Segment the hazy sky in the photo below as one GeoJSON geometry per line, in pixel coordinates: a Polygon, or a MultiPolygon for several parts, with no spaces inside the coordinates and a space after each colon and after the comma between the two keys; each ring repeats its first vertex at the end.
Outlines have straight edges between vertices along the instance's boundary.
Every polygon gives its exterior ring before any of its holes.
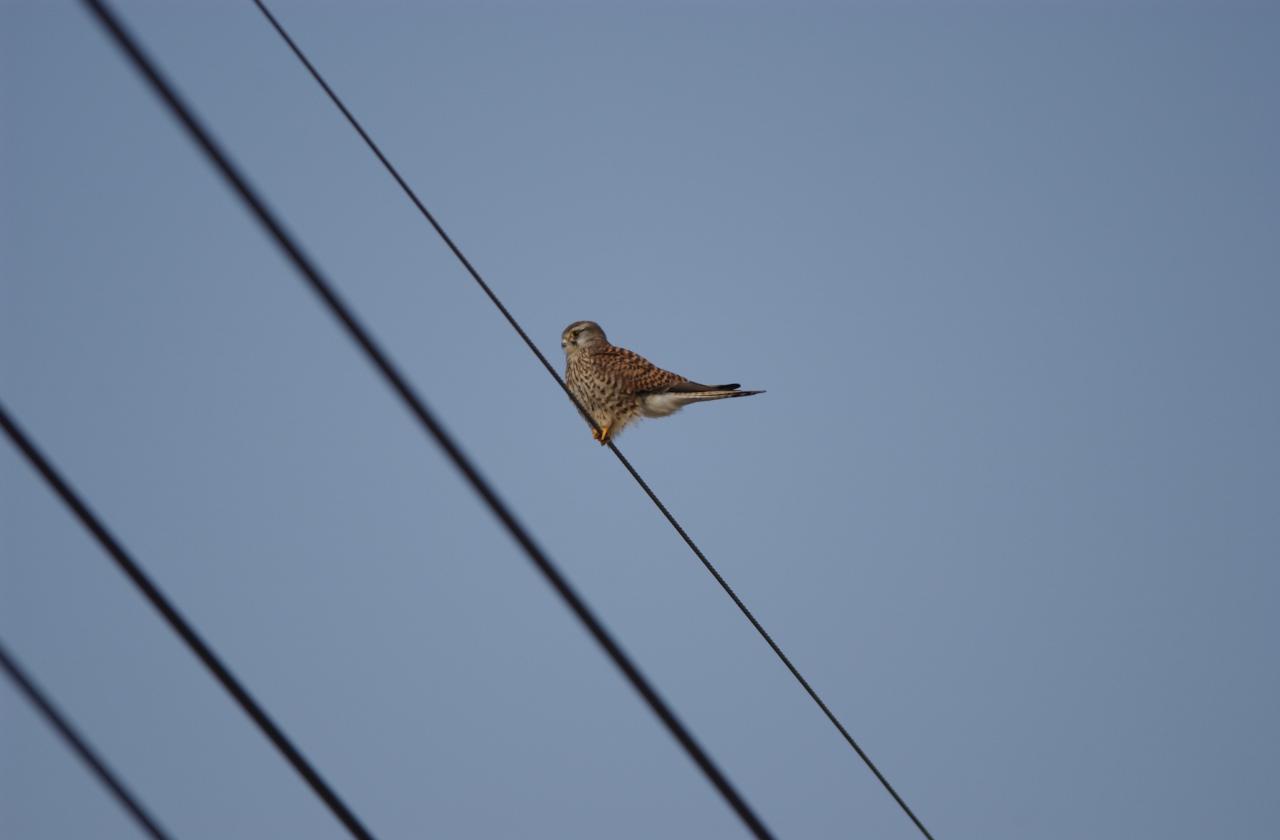
{"type": "MultiPolygon", "coordinates": [[[[938,838],[1259,837],[1280,822],[1280,617],[1280,161],[1280,8],[1262,3],[279,3],[278,14],[546,353],[560,363],[559,330],[584,317],[658,364],[704,381],[738,381],[767,395],[700,406],[628,429],[618,443],[938,838]]],[[[378,837],[739,838],[744,829],[361,357],[78,3],[4,1],[0,18],[0,397],[378,837]]],[[[911,838],[913,827],[654,509],[248,2],[120,2],[121,12],[514,508],[779,837],[911,838]]],[[[177,837],[338,838],[345,833],[5,441],[0,440],[0,635],[177,837]]],[[[5,680],[0,680],[0,837],[133,839],[140,832],[5,680]]]]}

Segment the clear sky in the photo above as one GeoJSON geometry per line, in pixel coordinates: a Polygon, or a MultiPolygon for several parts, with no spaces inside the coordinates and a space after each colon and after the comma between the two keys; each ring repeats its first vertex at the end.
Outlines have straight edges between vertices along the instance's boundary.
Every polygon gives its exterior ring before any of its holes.
{"type": "MultiPolygon", "coordinates": [[[[1260,837],[1279,823],[1280,267],[1280,12],[1273,3],[674,4],[277,3],[280,16],[548,356],[570,321],[597,319],[615,341],[692,378],[768,389],[765,396],[699,406],[625,431],[622,448],[939,838],[1260,837]]],[[[519,553],[77,3],[5,1],[0,17],[0,396],[378,837],[733,838],[743,828],[519,553]]],[[[120,2],[123,14],[490,478],[779,836],[912,838],[914,829],[608,452],[248,2],[120,2]]],[[[179,838],[342,838],[342,830],[5,441],[0,443],[0,635],[179,838]]],[[[0,837],[134,838],[139,832],[12,688],[0,679],[0,837]]]]}

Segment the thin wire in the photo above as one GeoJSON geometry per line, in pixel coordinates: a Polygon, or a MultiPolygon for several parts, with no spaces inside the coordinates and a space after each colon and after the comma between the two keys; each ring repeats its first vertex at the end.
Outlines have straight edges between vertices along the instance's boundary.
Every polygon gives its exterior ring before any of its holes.
{"type": "MultiPolygon", "coordinates": [[[[600,428],[570,390],[564,380],[402,176],[268,8],[262,0],[252,0],[292,51],[448,247],[593,428],[599,433],[600,428]]],[[[611,440],[607,445],[646,494],[829,720],[925,837],[934,840],[930,833],[909,806],[782,650],[620,450],[611,440]]]]}
{"type": "Polygon", "coordinates": [[[56,469],[0,402],[0,425],[15,445],[127,576],[229,693],[236,702],[353,835],[361,840],[372,840],[372,836],[247,690],[113,535],[80,495],[56,469]]]}
{"type": "Polygon", "coordinates": [[[8,652],[0,640],[0,666],[28,699],[40,712],[77,755],[94,773],[145,832],[157,840],[170,840],[170,836],[148,812],[139,799],[129,791],[124,782],[95,751],[47,695],[8,652]]]}
{"type": "Polygon", "coordinates": [[[200,121],[103,0],[81,0],[91,10],[214,165],[274,239],[357,345],[361,348],[418,421],[441,448],[590,633],[754,835],[759,838],[772,838],[770,832],[701,746],[614,639],[550,559],[459,447],[390,359],[268,207],[200,121]]]}

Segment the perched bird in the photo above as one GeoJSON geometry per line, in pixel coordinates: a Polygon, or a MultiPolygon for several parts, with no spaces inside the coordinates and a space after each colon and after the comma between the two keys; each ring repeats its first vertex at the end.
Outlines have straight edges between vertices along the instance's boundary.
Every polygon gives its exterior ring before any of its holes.
{"type": "Polygon", "coordinates": [[[592,321],[578,321],[568,326],[562,333],[562,346],[567,358],[566,385],[598,429],[592,429],[592,436],[603,445],[618,434],[624,426],[639,416],[664,417],[691,403],[759,394],[764,391],[741,391],[738,384],[704,385],[659,368],[632,351],[610,344],[600,326],[592,321]]]}

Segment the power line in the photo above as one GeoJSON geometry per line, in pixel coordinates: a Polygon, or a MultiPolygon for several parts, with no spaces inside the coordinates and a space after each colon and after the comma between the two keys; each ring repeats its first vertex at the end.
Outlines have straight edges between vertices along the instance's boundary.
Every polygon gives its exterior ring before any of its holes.
{"type": "Polygon", "coordinates": [[[606,629],[448,433],[366,329],[283,226],[208,131],[103,0],[82,0],[153,88],[262,225],[266,228],[307,282],[391,386],[417,420],[441,448],[591,634],[754,835],[764,839],[772,836],[759,818],[606,629]]]}
{"type": "Polygon", "coordinates": [[[0,666],[32,704],[45,718],[77,755],[92,771],[146,833],[157,840],[170,840],[170,836],[147,811],[138,798],[130,792],[122,779],[108,766],[46,694],[7,651],[0,640],[0,666]]]}
{"type": "MultiPolygon", "coordinates": [[[[568,387],[560,375],[469,260],[334,91],[262,0],[252,0],[255,4],[381,163],[463,266],[590,424],[599,432],[599,428],[568,387]]],[[[934,838],[909,806],[800,672],[638,472],[611,440],[607,445],[641,488],[820,709],[924,836],[930,840],[934,838]]]]}
{"type": "Polygon", "coordinates": [[[127,576],[246,713],[353,836],[362,840],[373,840],[372,836],[358,819],[215,653],[88,506],[81,496],[58,471],[0,403],[0,425],[15,445],[127,576]]]}

